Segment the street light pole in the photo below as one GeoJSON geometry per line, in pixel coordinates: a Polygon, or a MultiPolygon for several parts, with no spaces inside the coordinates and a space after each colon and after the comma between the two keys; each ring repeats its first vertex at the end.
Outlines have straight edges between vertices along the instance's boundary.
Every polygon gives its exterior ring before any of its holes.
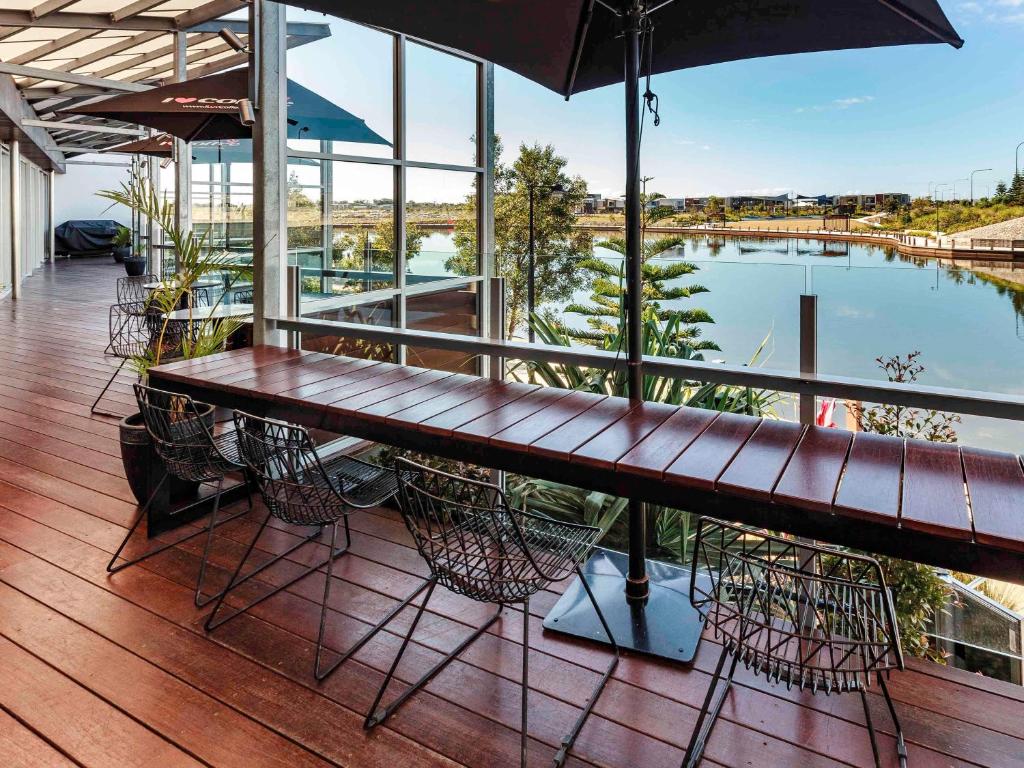
{"type": "Polygon", "coordinates": [[[961,179],[955,179],[952,185],[952,201],[955,203],[958,199],[956,193],[956,183],[967,182],[970,180],[967,178],[963,178],[961,179]]]}
{"type": "Polygon", "coordinates": [[[1023,141],[1017,145],[1015,152],[1015,178],[1019,173],[1019,154],[1021,147],[1024,147],[1024,141],[1023,141]]]}
{"type": "Polygon", "coordinates": [[[928,184],[928,191],[927,198],[932,199],[934,192],[933,194],[932,185],[936,183],[933,181],[929,181],[928,184]]]}
{"type": "Polygon", "coordinates": [[[974,202],[974,175],[979,172],[985,172],[992,171],[992,168],[988,168],[986,169],[981,169],[973,170],[970,175],[970,197],[972,206],[974,202]]]}

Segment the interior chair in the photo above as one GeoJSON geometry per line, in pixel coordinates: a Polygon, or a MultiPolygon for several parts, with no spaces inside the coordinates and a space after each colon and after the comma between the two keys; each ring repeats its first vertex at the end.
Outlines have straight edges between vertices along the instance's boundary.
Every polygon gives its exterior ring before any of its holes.
{"type": "Polygon", "coordinates": [[[860,693],[876,766],[880,765],[879,750],[866,690],[876,680],[895,727],[897,755],[902,768],[908,763],[903,732],[885,680],[890,672],[904,665],[892,600],[877,560],[832,548],[779,537],[715,519],[703,518],[699,522],[692,561],[690,600],[706,621],[713,636],[723,647],[686,752],[685,767],[697,766],[728,694],[738,663],[771,682],[824,694],[860,693]]]}
{"type": "Polygon", "coordinates": [[[397,489],[396,477],[390,470],[344,455],[321,458],[307,431],[302,427],[275,420],[262,418],[236,411],[234,417],[242,457],[260,493],[267,513],[205,623],[207,631],[213,630],[323,567],[327,566],[314,667],[315,679],[322,680],[356,652],[409,601],[400,605],[332,663],[323,666],[327,608],[331,589],[333,562],[349,550],[351,540],[348,516],[354,511],[378,506],[394,496],[397,489]],[[271,590],[222,615],[221,611],[227,594],[307,543],[319,538],[327,528],[331,529],[329,552],[327,556],[271,590]],[[242,576],[243,569],[271,518],[313,530],[288,549],[242,576]],[[338,547],[339,524],[344,533],[344,546],[338,547]]]}
{"type": "MultiPolygon", "coordinates": [[[[195,605],[203,606],[218,596],[204,596],[203,585],[214,528],[252,511],[251,496],[247,509],[217,522],[226,475],[245,469],[239,458],[238,441],[233,430],[213,435],[213,406],[194,401],[191,397],[137,384],[134,388],[138,405],[155,452],[162,462],[164,471],[145,504],[140,509],[136,519],[108,564],[107,571],[113,573],[140,562],[203,533],[204,529],[200,528],[170,542],[164,542],[138,556],[118,562],[125,547],[148,512],[159,491],[174,477],[184,481],[215,486],[212,511],[205,531],[207,535],[195,592],[195,605]]],[[[181,514],[200,504],[210,502],[207,497],[177,509],[172,514],[181,514]]]]}
{"type": "Polygon", "coordinates": [[[529,656],[529,604],[531,595],[576,573],[590,599],[615,654],[570,732],[563,739],[554,759],[555,765],[562,765],[619,659],[618,647],[580,567],[601,535],[600,528],[560,521],[512,508],[498,486],[465,479],[400,459],[396,463],[401,513],[419,552],[430,569],[426,592],[363,725],[368,729],[383,723],[413,694],[424,686],[488,629],[501,616],[506,605],[521,604],[523,612],[523,641],[520,764],[527,765],[529,656]],[[438,584],[453,592],[496,607],[496,611],[464,641],[387,705],[379,706],[434,591],[438,584]]]}

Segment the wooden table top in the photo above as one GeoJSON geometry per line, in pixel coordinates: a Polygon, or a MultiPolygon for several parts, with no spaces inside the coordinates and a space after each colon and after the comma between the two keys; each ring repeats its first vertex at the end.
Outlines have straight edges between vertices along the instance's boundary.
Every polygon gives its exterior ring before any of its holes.
{"type": "Polygon", "coordinates": [[[729,519],[977,574],[1024,582],[1024,468],[1018,455],[802,425],[794,423],[655,403],[632,404],[623,398],[485,379],[467,375],[275,347],[258,347],[231,351],[196,360],[169,363],[149,371],[153,385],[190,393],[199,399],[364,438],[729,519]]]}

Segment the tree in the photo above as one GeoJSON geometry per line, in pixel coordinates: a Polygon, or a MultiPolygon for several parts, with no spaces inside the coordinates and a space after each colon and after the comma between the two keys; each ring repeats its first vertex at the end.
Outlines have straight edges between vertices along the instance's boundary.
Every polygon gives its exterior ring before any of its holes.
{"type": "Polygon", "coordinates": [[[712,195],[708,197],[704,210],[706,214],[720,214],[723,210],[723,204],[720,198],[712,195]]]}
{"type": "Polygon", "coordinates": [[[998,203],[1004,203],[1007,201],[1008,187],[1006,183],[1001,181],[997,183],[995,193],[993,200],[998,203]]]}
{"type": "MultiPolygon", "coordinates": [[[[372,230],[360,230],[354,235],[345,233],[335,243],[335,249],[348,252],[335,262],[337,267],[351,269],[362,269],[368,254],[372,268],[388,270],[393,269],[393,260],[396,250],[394,220],[388,217],[377,222],[372,230]]],[[[426,233],[420,226],[407,224],[405,248],[407,263],[420,253],[426,233]]]]}
{"type": "Polygon", "coordinates": [[[1024,173],[1017,172],[1014,176],[1008,194],[1009,199],[1008,202],[1015,204],[1024,204],[1024,173]]]}
{"type": "MultiPolygon", "coordinates": [[[[578,260],[592,254],[593,238],[589,232],[574,229],[576,214],[586,195],[586,182],[580,177],[569,177],[564,171],[567,161],[557,154],[553,145],[520,145],[518,158],[509,167],[501,163],[502,145],[497,135],[494,140],[495,172],[495,256],[497,275],[506,278],[507,331],[510,338],[526,323],[529,234],[529,199],[528,182],[535,187],[535,286],[537,306],[570,299],[574,291],[582,287],[585,274],[579,267],[578,260]],[[559,200],[539,190],[549,190],[557,183],[564,191],[559,200]]],[[[478,245],[475,219],[467,217],[456,222],[455,233],[456,254],[446,262],[446,267],[456,274],[477,274],[478,245]]]]}
{"type": "Polygon", "coordinates": [[[317,207],[317,203],[308,196],[302,188],[296,172],[294,170],[289,173],[287,185],[288,193],[288,209],[317,207]]]}
{"type": "MultiPolygon", "coordinates": [[[[696,294],[707,292],[707,288],[698,284],[667,287],[667,283],[698,271],[697,265],[684,261],[654,261],[656,257],[682,245],[685,241],[680,237],[665,237],[654,240],[645,240],[641,251],[643,280],[642,311],[663,323],[674,319],[675,343],[684,343],[700,350],[719,350],[718,346],[710,340],[698,340],[702,332],[698,324],[715,322],[705,310],[699,308],[669,309],[662,307],[661,302],[687,299],[696,294]]],[[[595,274],[592,285],[591,305],[573,303],[566,307],[565,312],[585,316],[590,330],[586,331],[565,328],[565,332],[576,339],[599,345],[619,326],[625,292],[624,259],[615,263],[595,258],[582,260],[579,266],[595,274]]],[[[602,242],[601,246],[626,256],[626,241],[617,237],[602,242]]]]}

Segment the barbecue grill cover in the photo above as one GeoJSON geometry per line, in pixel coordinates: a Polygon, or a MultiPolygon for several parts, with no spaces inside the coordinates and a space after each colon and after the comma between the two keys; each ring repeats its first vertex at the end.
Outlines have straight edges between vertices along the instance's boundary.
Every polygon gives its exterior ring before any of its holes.
{"type": "Polygon", "coordinates": [[[55,230],[55,250],[57,254],[74,256],[83,255],[93,255],[110,253],[112,249],[111,242],[121,224],[113,220],[72,220],[60,224],[55,230]]]}

